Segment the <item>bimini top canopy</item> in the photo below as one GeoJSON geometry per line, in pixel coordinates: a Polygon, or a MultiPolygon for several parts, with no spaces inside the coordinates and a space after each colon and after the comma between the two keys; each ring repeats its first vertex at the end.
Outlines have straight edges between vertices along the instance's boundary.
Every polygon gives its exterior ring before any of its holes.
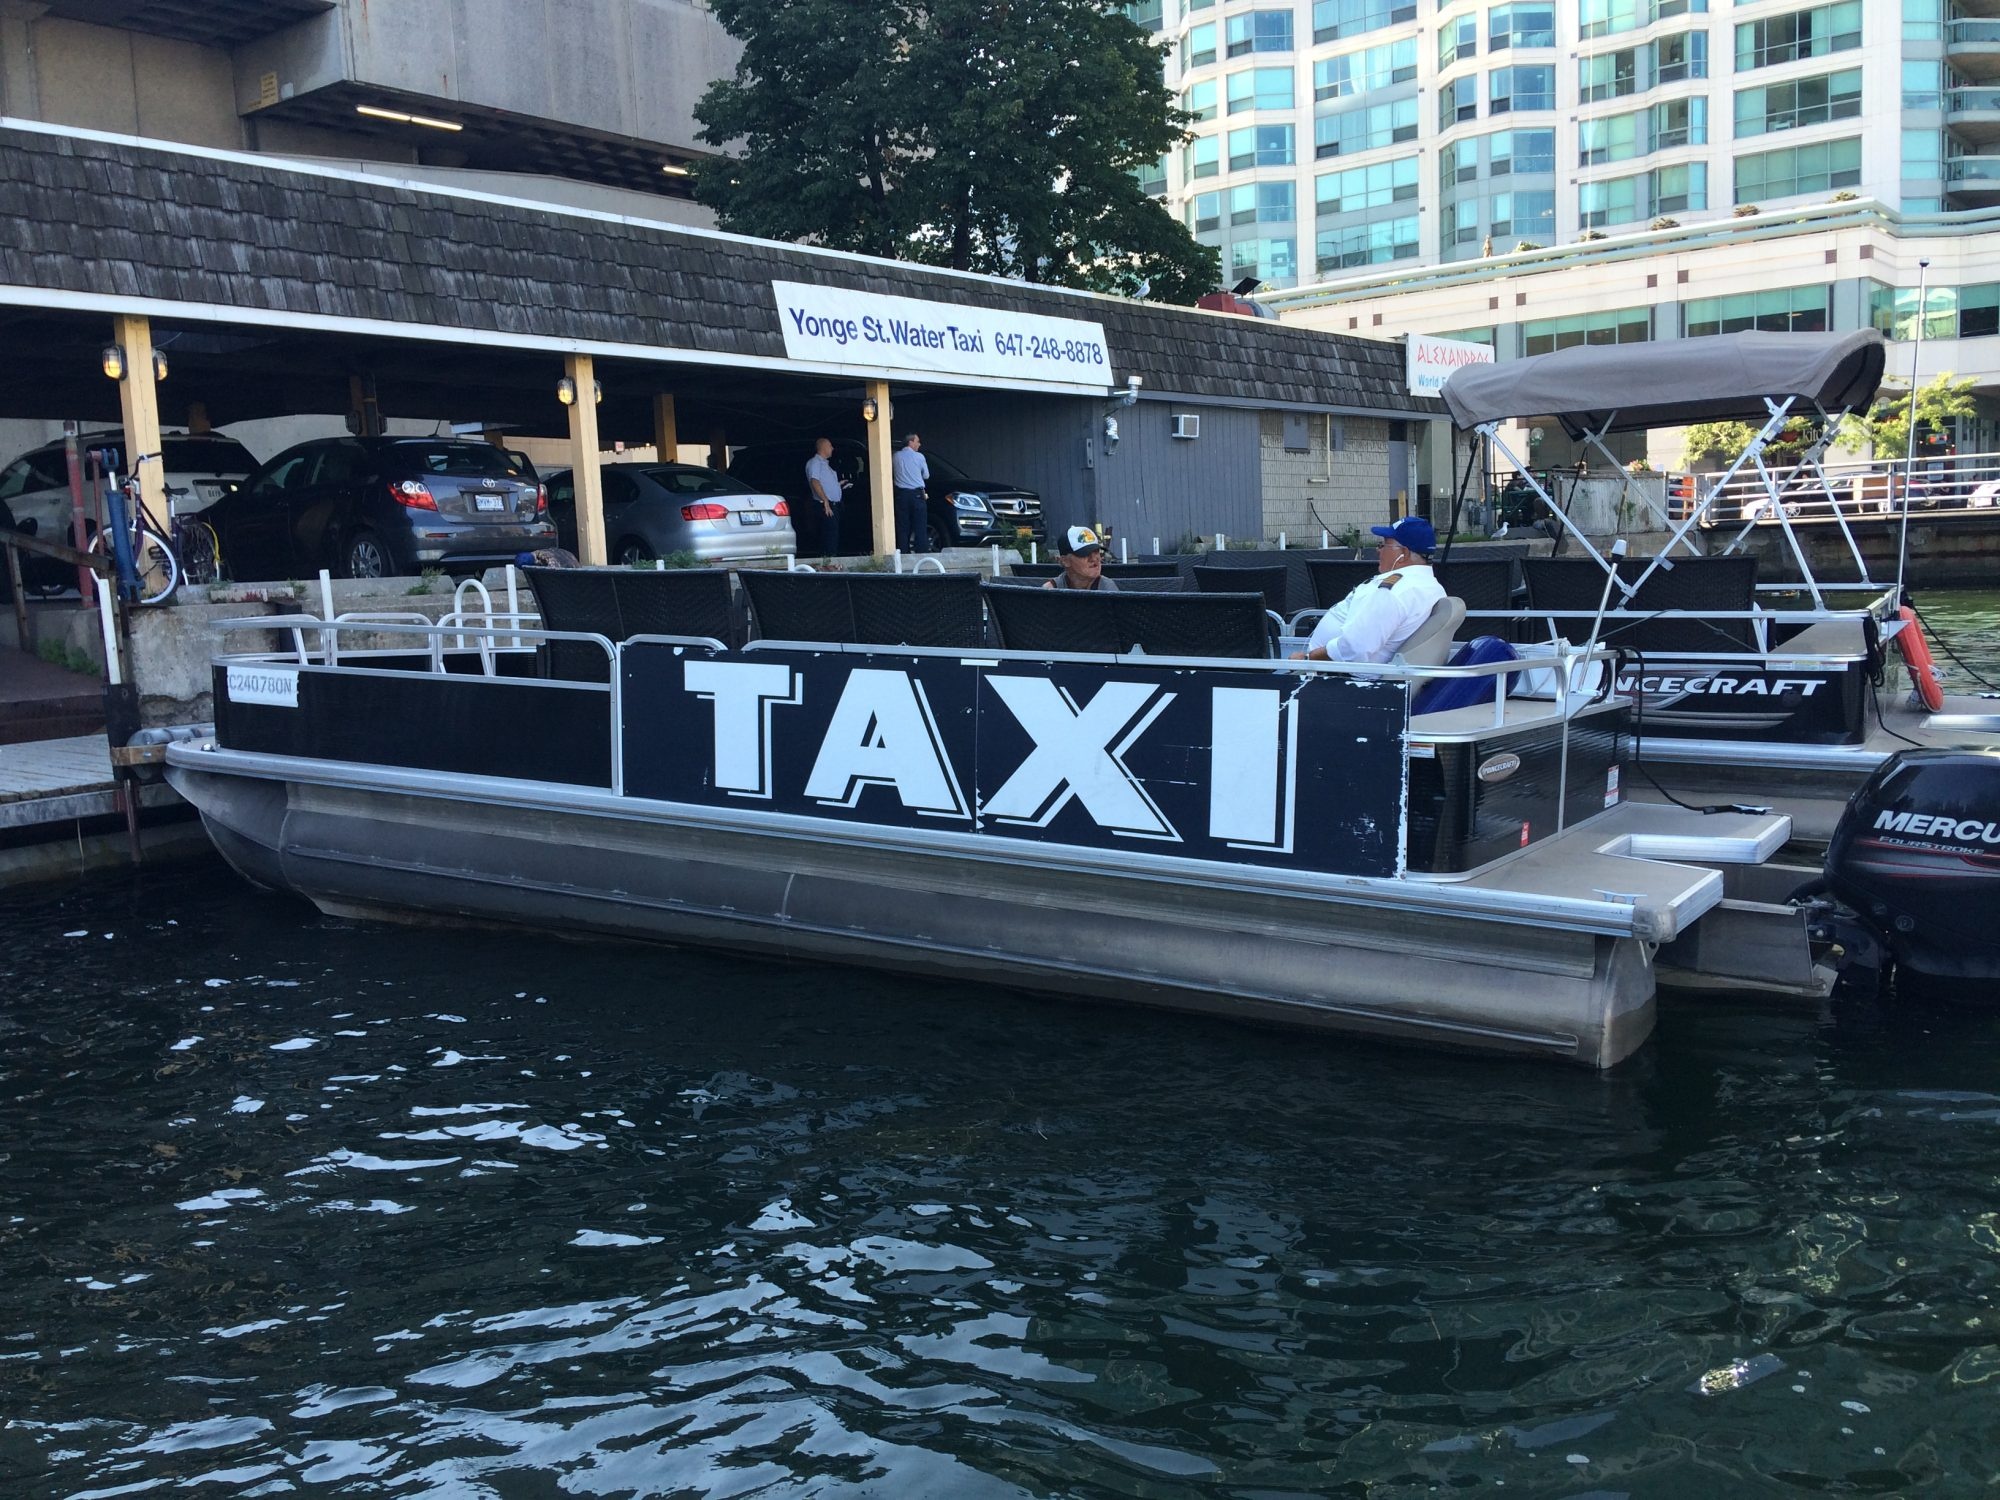
{"type": "Polygon", "coordinates": [[[1659,342],[1573,347],[1501,363],[1462,366],[1444,384],[1442,395],[1460,429],[1511,418],[1543,416],[1558,419],[1573,437],[1601,430],[1620,432],[1714,421],[1767,419],[1766,398],[1802,397],[1828,411],[1865,407],[1874,397],[1885,367],[1885,343],[1880,332],[1870,329],[1847,333],[1750,332],[1659,342]]]}

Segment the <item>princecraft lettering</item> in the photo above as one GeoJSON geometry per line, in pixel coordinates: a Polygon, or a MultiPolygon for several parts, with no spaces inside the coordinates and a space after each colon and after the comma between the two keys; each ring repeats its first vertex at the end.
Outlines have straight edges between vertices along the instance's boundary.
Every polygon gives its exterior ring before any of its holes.
{"type": "Polygon", "coordinates": [[[1776,696],[1792,692],[1809,698],[1826,685],[1826,678],[1782,677],[1773,678],[1755,677],[1648,675],[1629,674],[1618,678],[1617,687],[1621,693],[1684,694],[1744,697],[1749,696],[1776,696]]]}

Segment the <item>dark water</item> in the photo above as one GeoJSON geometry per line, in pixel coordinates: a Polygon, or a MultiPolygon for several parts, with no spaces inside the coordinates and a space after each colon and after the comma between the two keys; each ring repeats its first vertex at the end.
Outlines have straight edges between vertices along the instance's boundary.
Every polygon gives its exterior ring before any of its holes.
{"type": "Polygon", "coordinates": [[[2000,1026],[1984,1015],[1691,1003],[1668,1007],[1655,1044],[1608,1079],[1545,1065],[1467,1060],[709,956],[336,923],[210,870],[5,898],[0,970],[0,1495],[339,1494],[459,1497],[849,1495],[1405,1496],[1463,1489],[1533,1495],[1972,1494],[2000,1471],[2000,1026]]]}

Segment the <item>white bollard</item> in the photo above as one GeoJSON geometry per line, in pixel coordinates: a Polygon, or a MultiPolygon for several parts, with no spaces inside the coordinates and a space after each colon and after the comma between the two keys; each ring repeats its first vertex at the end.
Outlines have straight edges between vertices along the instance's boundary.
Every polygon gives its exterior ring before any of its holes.
{"type": "Polygon", "coordinates": [[[1000,559],[1000,546],[993,542],[990,546],[990,576],[995,578],[999,577],[1000,559]]]}
{"type": "Polygon", "coordinates": [[[1282,551],[1287,550],[1287,534],[1281,530],[1278,536],[1278,550],[1282,551]]]}
{"type": "Polygon", "coordinates": [[[93,574],[105,659],[107,684],[114,687],[122,685],[124,679],[113,597],[116,579],[93,574]]]}
{"type": "Polygon", "coordinates": [[[1119,540],[1120,544],[1120,560],[1121,564],[1129,562],[1129,543],[1128,538],[1121,536],[1119,540]]]}
{"type": "Polygon", "coordinates": [[[894,574],[899,575],[902,573],[902,555],[899,550],[891,554],[892,558],[892,566],[894,574]]]}
{"type": "Polygon", "coordinates": [[[1321,550],[1329,550],[1329,533],[1323,528],[1322,535],[1321,550]]]}
{"type": "MultiPolygon", "coordinates": [[[[321,611],[323,620],[331,621],[334,617],[330,570],[320,569],[318,575],[322,598],[321,611]]],[[[329,627],[321,632],[322,661],[327,665],[335,665],[337,658],[337,646],[336,633],[329,627]]]]}
{"type": "Polygon", "coordinates": [[[1227,544],[1226,534],[1218,532],[1215,538],[1215,552],[1226,552],[1227,544]]]}
{"type": "Polygon", "coordinates": [[[1038,562],[1038,544],[1031,540],[1029,544],[1030,556],[1029,561],[1032,566],[1038,562]]]}
{"type": "Polygon", "coordinates": [[[1152,555],[1156,556],[1160,555],[1160,539],[1156,536],[1152,538],[1152,555]]]}

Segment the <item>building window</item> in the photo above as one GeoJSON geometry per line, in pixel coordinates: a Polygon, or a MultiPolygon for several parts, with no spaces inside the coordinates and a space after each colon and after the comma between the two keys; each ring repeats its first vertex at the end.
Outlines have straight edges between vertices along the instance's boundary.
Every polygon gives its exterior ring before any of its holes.
{"type": "Polygon", "coordinates": [[[1839,3],[1738,24],[1735,29],[1736,71],[1806,60],[1860,47],[1862,32],[1862,0],[1843,0],[1839,3]]]}
{"type": "Polygon", "coordinates": [[[1211,22],[1192,27],[1186,38],[1186,67],[1193,68],[1213,64],[1217,59],[1217,25],[1211,22]]]}
{"type": "Polygon", "coordinates": [[[1444,70],[1457,61],[1475,56],[1477,52],[1478,25],[1476,14],[1445,20],[1439,32],[1439,67],[1444,70]]]}
{"type": "Polygon", "coordinates": [[[1579,188],[1579,217],[1583,227],[1598,228],[1635,222],[1643,215],[1645,198],[1643,174],[1581,184],[1579,188]]]}
{"type": "Polygon", "coordinates": [[[1216,176],[1219,172],[1220,143],[1218,137],[1196,137],[1186,146],[1185,173],[1188,178],[1193,179],[1216,176]]]}
{"type": "MultiPolygon", "coordinates": [[[[1932,287],[1926,289],[1922,336],[1928,340],[1992,335],[2000,331],[2000,286],[1988,285],[1964,288],[1932,287]]],[[[1878,282],[1870,282],[1869,304],[1871,325],[1893,340],[1906,341],[1916,337],[1918,318],[1918,294],[1916,288],[1893,288],[1878,282]]]]}
{"type": "Polygon", "coordinates": [[[1291,181],[1250,183],[1232,188],[1229,195],[1230,223],[1236,225],[1259,222],[1270,223],[1290,223],[1296,219],[1295,186],[1291,181]]]}
{"type": "Polygon", "coordinates": [[[1163,0],[1131,0],[1123,8],[1126,15],[1147,31],[1159,32],[1163,25],[1163,0]]]}
{"type": "Polygon", "coordinates": [[[1412,156],[1322,175],[1315,178],[1316,213],[1323,216],[1386,206],[1396,202],[1415,200],[1418,194],[1419,157],[1412,156]]]}
{"type": "Polygon", "coordinates": [[[1417,74],[1416,38],[1406,39],[1320,60],[1314,63],[1314,98],[1320,101],[1356,95],[1395,84],[1413,81],[1417,74]]]}
{"type": "Polygon", "coordinates": [[[1735,96],[1735,134],[1740,138],[1858,117],[1861,112],[1862,73],[1858,68],[1837,73],[1793,80],[1738,91],[1735,96]]]}
{"type": "Polygon", "coordinates": [[[1652,309],[1632,308],[1525,322],[1522,326],[1523,354],[1532,355],[1580,345],[1609,345],[1651,341],[1652,335],[1652,309]]]}
{"type": "Polygon", "coordinates": [[[1232,58],[1256,52],[1285,52],[1293,50],[1293,17],[1289,10],[1259,10],[1229,18],[1226,24],[1227,55],[1232,58]]]}
{"type": "Polygon", "coordinates": [[[1935,60],[1903,62],[1901,74],[1902,106],[1904,110],[1936,110],[1942,108],[1945,77],[1944,64],[1935,60]]]}
{"type": "Polygon", "coordinates": [[[1222,193],[1212,191],[1196,195],[1192,201],[1190,227],[1196,233],[1212,232],[1220,228],[1222,208],[1222,193]]]}
{"type": "Polygon", "coordinates": [[[1546,245],[1554,239],[1555,213],[1555,195],[1553,191],[1513,192],[1493,194],[1490,203],[1490,233],[1498,241],[1525,239],[1546,245]]]}
{"type": "Polygon", "coordinates": [[[1553,47],[1555,43],[1554,5],[1547,3],[1501,5],[1491,9],[1488,18],[1488,52],[1514,47],[1553,47]]]}
{"type": "Polygon", "coordinates": [[[1579,122],[1579,165],[1595,165],[1630,159],[1642,154],[1640,123],[1642,115],[1636,112],[1579,122]]]}
{"type": "Polygon", "coordinates": [[[1152,197],[1164,196],[1167,190],[1167,157],[1162,157],[1158,161],[1139,168],[1134,173],[1143,193],[1152,197]]]}
{"type": "Polygon", "coordinates": [[[1455,184],[1475,179],[1478,173],[1477,144],[1473,141],[1446,142],[1438,151],[1440,190],[1447,191],[1455,184]]]}
{"type": "Polygon", "coordinates": [[[1519,173],[1554,172],[1555,138],[1554,130],[1540,130],[1517,130],[1497,133],[1489,137],[1490,175],[1499,176],[1519,173]]]}
{"type": "Polygon", "coordinates": [[[1439,130],[1446,130],[1459,122],[1475,119],[1477,115],[1476,77],[1470,75],[1438,85],[1439,113],[1439,130]]]}
{"type": "Polygon", "coordinates": [[[1943,175],[1943,138],[1941,132],[1934,129],[1915,129],[1902,131],[1901,154],[1901,175],[1906,180],[1940,180],[1943,175]]]}
{"type": "Polygon", "coordinates": [[[1905,40],[1933,41],[1942,39],[1945,5],[1943,0],[1902,0],[1902,35],[1905,40]]]}
{"type": "Polygon", "coordinates": [[[1210,79],[1191,84],[1183,96],[1183,108],[1192,114],[1197,122],[1213,121],[1217,116],[1217,86],[1215,80],[1210,79]]]}
{"type": "Polygon", "coordinates": [[[1861,180],[1861,142],[1857,137],[1741,156],[1735,162],[1735,203],[1748,203],[1858,185],[1861,180]]]}
{"type": "Polygon", "coordinates": [[[1448,248],[1455,245],[1472,243],[1479,239],[1480,216],[1478,199],[1471,199],[1461,202],[1446,202],[1441,207],[1441,238],[1443,246],[1448,248]]]}
{"type": "Polygon", "coordinates": [[[1694,337],[1753,330],[1789,332],[1825,332],[1829,326],[1830,287],[1822,286],[1783,288],[1721,297],[1691,300],[1683,304],[1683,336],[1694,337]]]}
{"type": "Polygon", "coordinates": [[[1287,284],[1296,281],[1296,240],[1291,238],[1261,238],[1234,242],[1230,247],[1229,262],[1232,277],[1252,276],[1269,285],[1287,284]]]}
{"type": "Polygon", "coordinates": [[[1414,214],[1369,223],[1322,230],[1315,236],[1316,270],[1321,273],[1415,257],[1418,250],[1419,220],[1414,214]]]}
{"type": "Polygon", "coordinates": [[[1652,111],[1653,149],[1662,150],[1707,143],[1707,98],[1694,98],[1664,102],[1655,106],[1652,111]]]}
{"type": "Polygon", "coordinates": [[[1653,44],[1654,68],[1652,84],[1657,85],[1708,77],[1707,56],[1708,37],[1706,32],[1689,32],[1661,38],[1653,44]]]}
{"type": "Polygon", "coordinates": [[[1235,130],[1229,133],[1229,169],[1233,172],[1259,167],[1293,165],[1295,161],[1295,132],[1292,124],[1261,125],[1235,130]]]}
{"type": "Polygon", "coordinates": [[[1446,340],[1482,345],[1492,348],[1495,344],[1495,328],[1490,326],[1472,328],[1438,333],[1431,336],[1446,340]]]}
{"type": "Polygon", "coordinates": [[[1707,163],[1696,162],[1658,168],[1649,174],[1649,199],[1647,211],[1649,217],[1684,211],[1704,211],[1707,207],[1707,163]]]}
{"type": "Polygon", "coordinates": [[[1552,65],[1529,65],[1495,69],[1489,75],[1489,114],[1495,115],[1518,110],[1545,110],[1554,108],[1555,71],[1552,65]]]}
{"type": "Polygon", "coordinates": [[[1638,48],[1629,48],[1579,59],[1579,89],[1583,102],[1590,103],[1630,95],[1639,91],[1638,68],[1638,48]]]}
{"type": "Polygon", "coordinates": [[[1339,40],[1391,25],[1415,20],[1417,9],[1415,0],[1315,0],[1313,8],[1314,42],[1321,43],[1339,40]]]}
{"type": "Polygon", "coordinates": [[[1318,160],[1415,140],[1418,136],[1418,102],[1414,97],[1385,104],[1350,110],[1318,118],[1315,122],[1315,155],[1318,160]]]}
{"type": "Polygon", "coordinates": [[[1232,114],[1245,111],[1290,109],[1294,102],[1293,84],[1295,76],[1290,68],[1258,68],[1230,74],[1227,81],[1227,112],[1232,114]]]}

